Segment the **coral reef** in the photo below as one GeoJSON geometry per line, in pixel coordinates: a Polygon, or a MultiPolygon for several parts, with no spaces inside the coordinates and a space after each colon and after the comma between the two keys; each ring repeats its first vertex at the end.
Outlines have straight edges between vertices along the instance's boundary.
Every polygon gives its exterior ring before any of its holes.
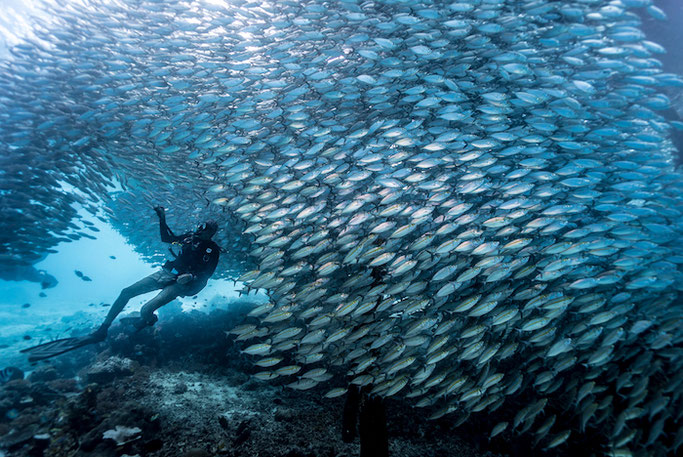
{"type": "MultiPolygon", "coordinates": [[[[320,390],[296,391],[254,379],[252,365],[239,351],[224,331],[234,326],[234,313],[216,311],[209,315],[196,312],[163,319],[152,329],[131,336],[118,326],[113,329],[103,351],[95,358],[76,353],[39,366],[25,380],[9,382],[0,388],[0,450],[8,457],[135,457],[269,456],[276,457],[352,457],[360,454],[358,438],[347,443],[342,440],[342,415],[345,398],[325,399],[320,390]]],[[[388,401],[387,405],[389,448],[390,455],[403,457],[474,456],[484,455],[470,443],[438,422],[427,421],[425,411],[409,409],[399,402],[388,401]]]]}

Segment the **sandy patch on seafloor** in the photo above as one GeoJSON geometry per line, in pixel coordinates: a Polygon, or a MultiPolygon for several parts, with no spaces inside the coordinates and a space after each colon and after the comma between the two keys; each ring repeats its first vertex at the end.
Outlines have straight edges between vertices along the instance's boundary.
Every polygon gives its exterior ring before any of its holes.
{"type": "Polygon", "coordinates": [[[183,421],[193,418],[204,420],[208,417],[215,416],[224,416],[229,419],[235,416],[252,416],[261,414],[253,409],[259,402],[250,392],[245,392],[238,387],[229,385],[224,376],[182,372],[171,372],[163,370],[152,372],[149,377],[150,389],[143,400],[155,407],[161,415],[169,419],[178,418],[183,421]],[[188,389],[183,392],[178,391],[179,385],[184,385],[188,389]]]}

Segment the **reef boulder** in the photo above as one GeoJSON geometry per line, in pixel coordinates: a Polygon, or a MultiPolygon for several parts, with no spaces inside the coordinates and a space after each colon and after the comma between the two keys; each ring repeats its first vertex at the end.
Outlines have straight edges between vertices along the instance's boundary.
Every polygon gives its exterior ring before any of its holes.
{"type": "Polygon", "coordinates": [[[122,358],[114,356],[102,361],[98,361],[86,369],[84,374],[87,382],[106,383],[118,378],[132,375],[138,365],[137,363],[130,359],[126,358],[122,358]]]}

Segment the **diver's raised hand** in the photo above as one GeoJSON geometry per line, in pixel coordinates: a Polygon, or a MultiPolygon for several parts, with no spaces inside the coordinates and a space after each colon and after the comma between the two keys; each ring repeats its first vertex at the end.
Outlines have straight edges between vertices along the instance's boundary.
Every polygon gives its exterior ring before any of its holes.
{"type": "Polygon", "coordinates": [[[165,208],[162,206],[156,206],[153,208],[159,218],[161,219],[165,218],[165,208]]]}

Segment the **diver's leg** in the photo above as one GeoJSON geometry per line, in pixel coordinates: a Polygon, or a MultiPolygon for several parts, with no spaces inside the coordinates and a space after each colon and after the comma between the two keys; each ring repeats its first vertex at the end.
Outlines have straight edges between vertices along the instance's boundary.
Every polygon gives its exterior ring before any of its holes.
{"type": "Polygon", "coordinates": [[[140,317],[141,319],[139,327],[143,327],[147,325],[152,325],[156,322],[157,318],[154,314],[156,310],[170,302],[179,296],[182,295],[186,288],[182,285],[174,283],[163,288],[161,292],[143,306],[140,313],[140,317]]]}
{"type": "Polygon", "coordinates": [[[95,333],[98,334],[104,338],[108,329],[117,316],[121,313],[125,306],[131,298],[162,288],[168,284],[169,279],[172,279],[170,274],[166,274],[163,270],[154,273],[127,287],[122,290],[119,296],[115,301],[109,311],[103,323],[95,333]]]}

